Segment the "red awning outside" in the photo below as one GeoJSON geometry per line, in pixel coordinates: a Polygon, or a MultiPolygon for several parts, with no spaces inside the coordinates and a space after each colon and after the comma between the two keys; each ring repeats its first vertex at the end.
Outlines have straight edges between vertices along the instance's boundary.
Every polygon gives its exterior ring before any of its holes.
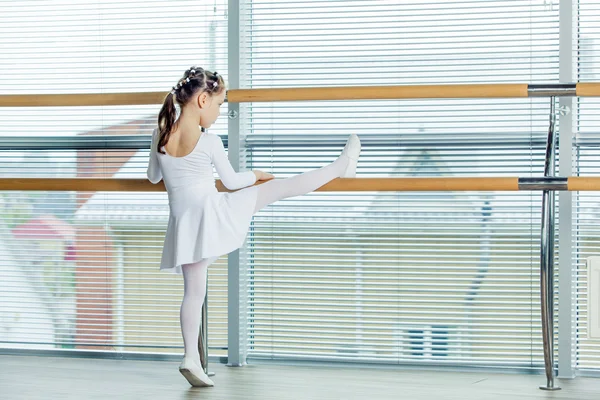
{"type": "Polygon", "coordinates": [[[76,229],[70,224],[52,215],[46,215],[34,218],[23,224],[16,226],[12,231],[13,237],[20,239],[61,239],[68,242],[73,242],[76,234],[76,229]]]}

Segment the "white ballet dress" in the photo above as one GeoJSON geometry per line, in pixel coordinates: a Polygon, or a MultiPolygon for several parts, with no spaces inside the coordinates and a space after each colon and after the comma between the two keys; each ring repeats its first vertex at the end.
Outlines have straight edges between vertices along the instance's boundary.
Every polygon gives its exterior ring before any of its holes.
{"type": "Polygon", "coordinates": [[[252,218],[256,203],[257,191],[250,189],[229,193],[217,191],[213,171],[213,165],[225,187],[234,190],[250,186],[256,182],[256,175],[251,171],[236,173],[228,160],[221,138],[216,135],[203,132],[193,150],[187,156],[177,157],[160,153],[156,149],[158,129],[155,129],[152,136],[152,144],[147,172],[148,179],[153,183],[157,183],[162,179],[167,189],[170,213],[165,237],[160,269],[181,273],[181,265],[192,263],[226,254],[242,246],[245,240],[252,218]]]}

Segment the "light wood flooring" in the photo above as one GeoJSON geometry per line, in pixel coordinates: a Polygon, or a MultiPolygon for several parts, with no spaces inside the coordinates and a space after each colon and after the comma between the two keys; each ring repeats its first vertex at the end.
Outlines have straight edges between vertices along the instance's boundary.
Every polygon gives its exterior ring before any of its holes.
{"type": "Polygon", "coordinates": [[[201,399],[256,400],[337,399],[352,400],[407,399],[422,400],[427,399],[476,400],[517,399],[600,400],[600,378],[579,377],[572,380],[556,379],[561,391],[549,392],[538,389],[545,381],[543,376],[492,372],[467,372],[321,366],[299,366],[265,363],[236,368],[210,363],[210,370],[217,373],[213,378],[216,384],[214,388],[191,388],[178,371],[178,363],[169,361],[141,361],[19,355],[0,355],[0,399],[114,399],[201,399]]]}

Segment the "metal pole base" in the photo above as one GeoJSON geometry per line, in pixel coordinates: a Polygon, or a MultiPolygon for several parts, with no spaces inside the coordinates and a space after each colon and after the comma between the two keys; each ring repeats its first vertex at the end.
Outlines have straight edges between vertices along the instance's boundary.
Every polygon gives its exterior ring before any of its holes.
{"type": "Polygon", "coordinates": [[[548,386],[540,386],[539,389],[549,391],[557,391],[562,389],[560,387],[548,386]]]}
{"type": "Polygon", "coordinates": [[[561,387],[555,386],[555,381],[553,377],[552,380],[547,380],[547,384],[544,386],[540,386],[539,389],[547,391],[556,391],[561,390],[561,387]]]}

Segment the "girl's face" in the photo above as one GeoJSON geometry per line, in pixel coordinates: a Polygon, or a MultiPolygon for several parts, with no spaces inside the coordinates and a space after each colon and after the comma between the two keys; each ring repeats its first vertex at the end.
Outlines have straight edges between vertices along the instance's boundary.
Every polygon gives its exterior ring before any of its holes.
{"type": "Polygon", "coordinates": [[[201,111],[199,125],[204,128],[207,129],[215,123],[220,114],[220,110],[221,106],[224,102],[226,94],[226,90],[222,90],[220,94],[211,95],[205,92],[199,95],[197,101],[201,111]]]}

